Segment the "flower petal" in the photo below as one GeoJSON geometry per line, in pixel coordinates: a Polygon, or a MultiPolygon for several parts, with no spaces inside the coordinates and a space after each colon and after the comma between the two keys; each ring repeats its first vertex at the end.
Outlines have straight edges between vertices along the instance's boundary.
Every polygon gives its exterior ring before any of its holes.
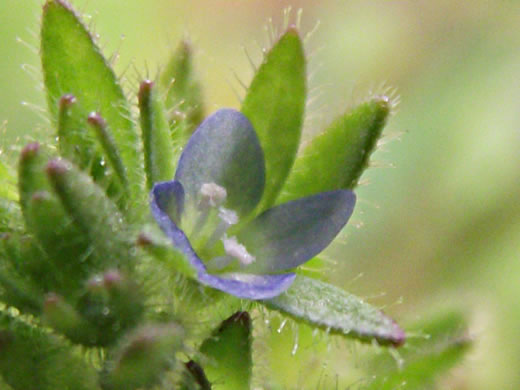
{"type": "Polygon", "coordinates": [[[255,262],[242,269],[247,272],[261,273],[272,272],[293,268],[307,261],[325,249],[341,230],[347,222],[353,211],[356,198],[354,192],[347,190],[335,190],[337,191],[326,192],[285,203],[268,210],[255,219],[238,234],[238,239],[246,248],[248,252],[256,258],[255,262]]]}
{"type": "Polygon", "coordinates": [[[176,229],[176,224],[180,224],[180,219],[184,206],[184,190],[182,185],[180,182],[173,180],[174,181],[161,182],[154,184],[150,194],[151,200],[151,210],[154,217],[161,228],[166,233],[173,223],[176,229]]]}
{"type": "Polygon", "coordinates": [[[268,299],[275,297],[279,295],[289,288],[294,280],[296,275],[292,273],[269,275],[260,275],[240,273],[231,273],[220,276],[206,273],[199,273],[199,282],[241,298],[257,300],[268,299]]]}
{"type": "Polygon", "coordinates": [[[186,198],[190,201],[195,201],[203,184],[208,183],[215,183],[225,188],[227,192],[227,199],[225,207],[232,209],[241,215],[247,214],[257,205],[263,193],[265,178],[264,156],[256,133],[248,119],[240,112],[230,109],[222,109],[210,116],[199,126],[190,139],[180,158],[176,173],[175,179],[181,182],[186,192],[186,198]]]}
{"type": "Polygon", "coordinates": [[[295,277],[294,273],[271,275],[261,275],[237,273],[230,273],[219,275],[208,274],[204,264],[193,249],[188,239],[182,230],[178,228],[174,221],[170,218],[169,210],[180,210],[182,206],[184,193],[182,185],[177,181],[156,183],[151,192],[151,206],[152,214],[163,231],[171,240],[174,246],[185,254],[189,262],[197,271],[198,280],[203,284],[242,298],[258,300],[263,299],[269,299],[277,296],[286,290],[292,283],[295,277]]]}

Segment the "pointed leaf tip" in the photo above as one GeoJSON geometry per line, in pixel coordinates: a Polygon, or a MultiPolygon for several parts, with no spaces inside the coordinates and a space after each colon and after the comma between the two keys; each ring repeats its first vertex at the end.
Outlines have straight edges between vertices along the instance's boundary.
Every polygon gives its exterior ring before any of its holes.
{"type": "Polygon", "coordinates": [[[96,44],[93,36],[80,18],[66,1],[55,0],[45,3],[41,26],[41,45],[40,50],[44,83],[46,88],[49,111],[53,120],[58,126],[60,153],[82,169],[93,169],[92,174],[94,178],[103,177],[107,183],[103,169],[94,164],[102,159],[99,148],[95,145],[95,137],[87,128],[85,120],[91,111],[99,112],[106,121],[123,166],[127,169],[129,186],[119,188],[118,192],[126,191],[132,200],[138,200],[142,195],[143,173],[138,134],[131,118],[130,106],[116,76],[96,44]],[[77,100],[78,104],[73,104],[71,100],[63,99],[64,94],[73,95],[77,100]]]}
{"type": "Polygon", "coordinates": [[[293,284],[286,292],[272,299],[264,301],[267,306],[285,313],[298,320],[306,322],[314,326],[329,330],[335,333],[365,341],[375,340],[379,343],[396,347],[403,345],[406,339],[405,332],[390,318],[378,309],[349,293],[336,287],[317,280],[298,275],[293,284]]]}
{"type": "Polygon", "coordinates": [[[306,92],[306,62],[304,53],[303,44],[296,29],[290,28],[278,41],[266,55],[264,61],[256,73],[247,91],[241,110],[250,121],[256,131],[265,156],[266,174],[266,183],[263,197],[257,210],[258,214],[273,204],[287,177],[292,166],[299,146],[305,106],[306,92]]]}
{"type": "Polygon", "coordinates": [[[387,96],[375,96],[335,119],[326,129],[323,133],[317,136],[309,143],[298,157],[281,193],[276,202],[281,203],[301,197],[339,189],[352,189],[356,187],[361,176],[368,166],[370,156],[375,149],[391,110],[391,102],[387,96]]]}
{"type": "Polygon", "coordinates": [[[236,323],[241,324],[239,325],[247,327],[251,326],[251,318],[248,312],[244,311],[239,311],[234,314],[223,322],[220,328],[220,331],[224,330],[223,329],[231,324],[236,323]]]}
{"type": "Polygon", "coordinates": [[[202,366],[210,382],[214,383],[216,389],[236,390],[249,389],[250,385],[252,370],[252,340],[250,315],[246,312],[237,312],[222,323],[202,345],[199,352],[205,357],[205,361],[202,366]]]}

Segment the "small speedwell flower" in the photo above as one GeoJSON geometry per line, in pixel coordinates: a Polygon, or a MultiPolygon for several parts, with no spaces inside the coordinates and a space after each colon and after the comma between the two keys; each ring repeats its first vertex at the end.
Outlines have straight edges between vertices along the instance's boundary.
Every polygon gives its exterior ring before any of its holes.
{"type": "Polygon", "coordinates": [[[290,270],[309,260],[327,247],[345,225],[352,214],[355,203],[355,194],[348,190],[337,190],[306,197],[275,206],[255,217],[254,212],[262,197],[265,183],[264,155],[254,128],[244,115],[232,109],[222,109],[206,119],[191,136],[179,160],[174,180],[154,184],[151,193],[151,211],[159,226],[177,248],[184,254],[195,269],[200,283],[239,297],[257,300],[273,298],[286,290],[294,280],[295,274],[290,270]]]}

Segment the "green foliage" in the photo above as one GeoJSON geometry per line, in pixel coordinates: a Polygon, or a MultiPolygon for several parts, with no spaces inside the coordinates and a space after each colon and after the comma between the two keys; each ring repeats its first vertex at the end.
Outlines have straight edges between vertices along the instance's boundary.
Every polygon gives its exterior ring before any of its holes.
{"type": "Polygon", "coordinates": [[[92,252],[93,260],[101,267],[130,266],[133,257],[126,227],[122,216],[114,203],[108,198],[103,190],[94,183],[90,177],[70,164],[63,160],[52,160],[47,164],[46,171],[54,190],[71,218],[73,223],[89,242],[89,246],[92,252]]]}
{"type": "Polygon", "coordinates": [[[60,139],[64,138],[64,145],[59,147],[63,151],[78,150],[72,155],[64,155],[84,169],[92,164],[102,164],[103,160],[93,136],[86,128],[86,118],[92,112],[97,112],[106,120],[113,138],[119,147],[121,158],[127,171],[130,195],[134,198],[138,196],[143,184],[142,158],[136,129],[130,117],[129,105],[112,70],[95,44],[91,35],[68,4],[61,0],[53,0],[46,3],[43,10],[41,33],[41,59],[49,111],[55,122],[63,122],[65,117],[70,127],[61,124],[60,139]],[[64,107],[72,105],[65,100],[61,102],[62,112],[60,116],[60,99],[66,95],[73,95],[76,101],[69,110],[64,107]]]}
{"type": "Polygon", "coordinates": [[[299,274],[295,281],[287,291],[279,296],[264,302],[269,307],[284,312],[298,320],[303,321],[315,326],[320,327],[332,332],[360,339],[376,340],[382,344],[401,345],[405,340],[405,334],[396,324],[379,310],[355,296],[335,287],[320,281],[303,276],[299,274]]]}
{"type": "Polygon", "coordinates": [[[165,106],[170,114],[169,118],[172,128],[174,137],[182,141],[186,141],[196,127],[202,120],[204,116],[204,105],[202,97],[202,86],[201,86],[193,66],[193,54],[191,46],[187,40],[183,40],[179,45],[177,49],[172,55],[167,65],[160,76],[160,85],[162,90],[165,94],[165,106]]]}
{"type": "MultiPolygon", "coordinates": [[[[165,234],[151,223],[146,200],[154,183],[173,179],[178,155],[205,115],[201,86],[194,71],[191,47],[183,41],[154,85],[153,81],[142,81],[138,94],[139,132],[131,117],[131,107],[116,76],[83,23],[65,0],[47,0],[43,8],[41,32],[41,60],[49,111],[58,140],[48,145],[29,143],[20,154],[17,179],[8,165],[0,165],[0,302],[0,375],[13,390],[44,389],[248,389],[254,381],[253,321],[248,312],[252,304],[201,285],[203,270],[192,261],[192,248],[180,251],[178,243],[186,238],[175,228],[165,234]],[[181,356],[189,361],[184,365],[176,364],[181,356]]],[[[198,208],[200,185],[208,182],[212,169],[223,174],[218,178],[230,192],[222,204],[246,218],[253,210],[257,215],[276,203],[328,191],[355,188],[388,118],[390,106],[387,97],[375,97],[338,118],[297,157],[306,99],[306,62],[299,31],[291,26],[266,54],[245,96],[241,114],[231,110],[218,116],[220,122],[205,121],[194,136],[209,155],[185,157],[181,171],[187,178],[183,189],[194,202],[188,206],[198,208]],[[249,132],[236,131],[236,126],[247,127],[249,132]],[[212,157],[224,154],[230,161],[212,157]],[[264,187],[263,157],[266,166],[264,187]]],[[[404,331],[380,310],[341,289],[298,272],[295,281],[283,294],[261,303],[287,317],[341,337],[399,347],[406,341],[404,331]]],[[[470,343],[453,329],[466,329],[459,319],[443,319],[422,325],[433,337],[427,340],[415,339],[403,350],[404,370],[396,371],[385,356],[368,361],[374,372],[382,373],[368,388],[392,388],[405,382],[410,389],[425,385],[460,360],[470,343]]],[[[294,204],[263,216],[270,222],[257,227],[263,236],[277,235],[276,247],[269,248],[261,242],[242,241],[257,253],[272,250],[283,257],[288,247],[299,265],[300,242],[288,238],[295,232],[309,245],[318,240],[315,234],[302,235],[302,224],[324,233],[344,226],[333,219],[339,208],[351,214],[355,196],[344,190],[335,203],[318,196],[300,220],[285,217],[294,211],[294,204]],[[279,214],[296,223],[276,227],[269,217],[279,214]],[[310,223],[321,212],[332,217],[319,226],[310,223]]],[[[263,269],[251,267],[252,273],[233,278],[232,283],[261,279],[263,269]]],[[[274,272],[279,261],[263,264],[274,272]]],[[[181,220],[182,201],[174,205],[181,220]]],[[[311,267],[324,266],[317,257],[311,267]]]]}
{"type": "Polygon", "coordinates": [[[157,89],[152,81],[142,81],[138,94],[141,128],[143,140],[145,169],[146,173],[148,190],[152,188],[153,184],[160,181],[171,180],[174,175],[174,155],[173,144],[171,139],[169,126],[166,117],[164,105],[159,97],[157,89]]]}
{"type": "Polygon", "coordinates": [[[139,236],[136,243],[147,252],[169,268],[172,273],[180,273],[191,278],[196,278],[196,274],[195,270],[183,253],[172,246],[170,241],[164,236],[164,234],[154,227],[150,226],[146,226],[143,231],[139,236]]]}
{"type": "Polygon", "coordinates": [[[434,388],[436,381],[443,373],[462,361],[471,346],[471,340],[467,333],[467,326],[464,316],[458,312],[446,312],[448,313],[437,314],[433,317],[410,326],[411,331],[421,332],[422,336],[409,340],[406,347],[402,349],[400,358],[402,367],[395,368],[395,364],[390,357],[376,359],[373,363],[374,368],[382,374],[365,389],[374,390],[390,390],[398,387],[404,389],[423,389],[434,388]]]}
{"type": "Polygon", "coordinates": [[[29,324],[18,318],[0,311],[0,372],[5,382],[15,390],[26,390],[30,389],[47,390],[63,389],[68,390],[98,390],[95,370],[82,359],[77,354],[67,343],[47,331],[29,324]]]}
{"type": "Polygon", "coordinates": [[[380,137],[390,111],[390,104],[387,97],[376,97],[358,106],[335,120],[325,131],[310,142],[301,155],[297,158],[280,196],[276,201],[280,203],[305,196],[338,189],[352,189],[357,186],[359,177],[367,167],[370,155],[375,148],[377,141],[380,137]]]}
{"type": "Polygon", "coordinates": [[[113,358],[107,362],[103,379],[103,389],[107,390],[147,388],[159,383],[164,372],[174,367],[176,359],[175,355],[182,347],[183,330],[176,323],[155,325],[146,325],[134,331],[125,338],[114,352],[113,358]]]}
{"type": "Polygon", "coordinates": [[[266,168],[266,181],[264,193],[258,212],[265,210],[273,204],[287,177],[293,164],[299,145],[304,113],[306,92],[306,63],[301,40],[296,29],[292,28],[286,32],[266,55],[263,63],[259,68],[248,90],[242,106],[242,111],[249,119],[257,132],[264,153],[266,168]]]}
{"type": "Polygon", "coordinates": [[[211,387],[216,390],[221,389],[237,390],[246,389],[250,387],[252,371],[252,361],[251,357],[252,349],[252,327],[251,320],[247,312],[238,312],[223,322],[202,345],[199,351],[201,355],[200,359],[201,365],[208,379],[215,384],[211,387]]]}

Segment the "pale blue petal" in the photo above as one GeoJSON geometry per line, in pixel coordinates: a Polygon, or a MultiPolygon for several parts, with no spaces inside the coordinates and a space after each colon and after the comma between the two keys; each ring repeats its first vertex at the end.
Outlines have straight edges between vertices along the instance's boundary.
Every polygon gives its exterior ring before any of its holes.
{"type": "Polygon", "coordinates": [[[338,190],[322,193],[285,203],[268,210],[256,218],[243,229],[238,235],[239,240],[256,259],[252,264],[244,268],[244,272],[261,273],[268,273],[291,269],[307,261],[324,250],[337,235],[345,225],[353,212],[356,198],[354,192],[347,190],[338,190]]]}
{"type": "Polygon", "coordinates": [[[226,189],[228,195],[225,207],[233,210],[242,216],[253,210],[258,203],[262,195],[265,181],[265,169],[263,152],[255,131],[248,119],[238,111],[230,109],[222,109],[207,118],[198,128],[190,138],[181,156],[174,179],[181,182],[186,193],[186,198],[188,202],[196,201],[202,185],[206,183],[215,183],[226,189]]]}

